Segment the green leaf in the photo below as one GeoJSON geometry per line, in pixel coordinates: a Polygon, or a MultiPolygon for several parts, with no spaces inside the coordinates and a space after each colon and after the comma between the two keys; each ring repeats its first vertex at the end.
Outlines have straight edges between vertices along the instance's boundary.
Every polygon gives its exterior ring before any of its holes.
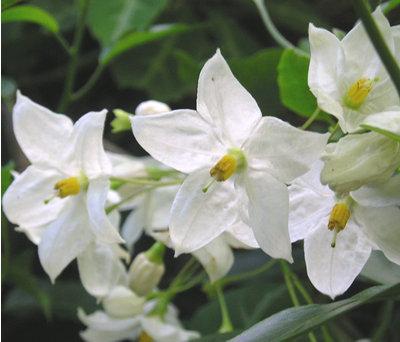
{"type": "Polygon", "coordinates": [[[88,18],[88,24],[95,37],[98,39],[103,47],[109,46],[117,41],[127,33],[136,30],[146,30],[154,20],[161,12],[167,4],[167,0],[115,0],[111,1],[107,0],[92,0],[90,3],[88,18]]]}
{"type": "Polygon", "coordinates": [[[308,76],[309,58],[305,56],[299,55],[293,50],[285,50],[282,55],[278,67],[278,83],[282,102],[285,106],[301,116],[308,117],[314,112],[317,106],[316,99],[309,89],[307,80],[308,76]]]}
{"type": "Polygon", "coordinates": [[[29,22],[37,24],[47,29],[51,32],[56,33],[59,31],[59,26],[57,21],[52,15],[38,7],[26,5],[21,6],[13,7],[6,10],[2,13],[1,19],[2,23],[19,22],[29,22]]]}
{"type": "Polygon", "coordinates": [[[375,286],[363,291],[348,299],[342,300],[328,304],[319,305],[315,304],[286,309],[260,322],[231,340],[232,342],[263,341],[267,341],[271,342],[291,339],[305,333],[338,316],[354,309],[360,306],[371,302],[399,297],[400,293],[400,284],[390,286],[375,286]]]}
{"type": "Polygon", "coordinates": [[[150,31],[142,32],[135,32],[128,34],[125,36],[111,47],[103,50],[103,51],[100,57],[100,64],[106,65],[113,59],[124,52],[135,47],[154,41],[170,36],[185,32],[189,29],[189,26],[182,24],[174,24],[170,25],[159,25],[150,31]]]}
{"type": "Polygon", "coordinates": [[[369,125],[363,124],[359,127],[370,130],[383,135],[395,141],[396,141],[400,142],[400,135],[397,134],[387,130],[377,127],[369,125]]]}

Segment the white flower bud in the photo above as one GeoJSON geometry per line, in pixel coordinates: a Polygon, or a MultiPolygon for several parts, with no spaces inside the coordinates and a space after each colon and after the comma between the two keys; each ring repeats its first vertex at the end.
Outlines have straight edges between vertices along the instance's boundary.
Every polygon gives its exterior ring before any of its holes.
{"type": "Polygon", "coordinates": [[[393,173],[400,164],[400,143],[373,132],[370,133],[349,135],[341,139],[339,142],[328,145],[321,159],[325,162],[321,175],[321,183],[328,184],[331,189],[340,194],[346,193],[357,189],[363,185],[385,181],[390,178],[393,173]]]}
{"type": "Polygon", "coordinates": [[[150,101],[145,101],[141,103],[136,107],[135,114],[138,115],[145,115],[158,114],[167,112],[171,111],[171,108],[166,104],[165,103],[153,100],[148,100],[150,101]]]}
{"type": "Polygon", "coordinates": [[[165,269],[162,259],[166,247],[162,244],[157,242],[146,252],[138,254],[130,266],[128,277],[129,277],[129,284],[132,290],[140,296],[144,296],[150,293],[159,283],[164,273],[165,269]]]}
{"type": "Polygon", "coordinates": [[[111,316],[118,318],[125,318],[134,316],[143,312],[143,307],[145,302],[145,298],[140,297],[133,292],[129,289],[123,286],[117,286],[111,290],[110,294],[103,300],[103,306],[105,311],[111,316]]]}

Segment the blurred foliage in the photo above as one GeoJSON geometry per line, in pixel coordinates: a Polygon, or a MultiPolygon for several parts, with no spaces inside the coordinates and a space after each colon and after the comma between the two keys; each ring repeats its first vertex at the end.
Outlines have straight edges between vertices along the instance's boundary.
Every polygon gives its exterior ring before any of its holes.
{"type": "MultiPolygon", "coordinates": [[[[77,60],[74,93],[66,111],[74,120],[89,110],[121,108],[131,113],[141,101],[152,99],[166,102],[173,108],[194,108],[198,74],[205,61],[220,48],[236,76],[255,98],[264,114],[278,116],[299,127],[314,111],[316,102],[307,85],[308,58],[277,47],[265,28],[251,0],[113,0],[90,0],[87,19],[77,60]]],[[[22,171],[27,164],[12,135],[11,112],[17,88],[35,101],[56,111],[64,88],[70,55],[80,10],[85,0],[4,0],[2,4],[2,38],[3,44],[2,85],[2,194],[10,182],[14,165],[6,162],[15,160],[15,170],[22,171]]],[[[76,310],[79,305],[90,313],[97,304],[84,291],[79,281],[75,263],[70,265],[53,286],[40,267],[35,246],[23,235],[15,232],[12,226],[2,217],[2,248],[3,338],[8,341],[79,341],[78,331],[83,328],[76,319],[76,310]]],[[[308,49],[307,35],[308,23],[339,31],[349,31],[356,19],[348,0],[272,0],[266,2],[274,23],[287,39],[304,51],[308,49]]],[[[266,273],[226,288],[226,298],[237,333],[291,305],[278,266],[266,273]]],[[[387,326],[388,316],[393,318],[393,326],[400,324],[400,309],[388,302],[363,311],[353,311],[340,318],[330,322],[328,328],[336,341],[351,341],[375,334],[381,340],[395,340],[395,330],[387,326]]],[[[225,341],[229,336],[214,335],[221,318],[215,297],[208,297],[199,287],[177,297],[176,302],[187,327],[200,330],[205,336],[203,341],[225,341]]],[[[252,269],[265,262],[265,254],[256,252],[236,252],[233,274],[252,269]]],[[[111,134],[110,127],[106,132],[107,146],[113,146],[138,155],[144,153],[128,133],[111,134]]],[[[295,270],[317,303],[327,303],[327,298],[317,293],[310,284],[305,273],[301,245],[294,246],[295,270]]],[[[379,277],[379,262],[369,267],[366,277],[381,283],[393,278],[388,275],[379,277]]],[[[175,275],[181,264],[180,260],[167,257],[168,272],[175,275]]],[[[346,295],[350,297],[372,283],[368,280],[356,283],[346,295]]],[[[320,116],[321,120],[314,123],[313,130],[326,130],[329,122],[326,116],[320,116]]],[[[400,24],[400,11],[390,11],[391,24],[400,24]]],[[[139,252],[149,245],[148,239],[143,238],[134,249],[139,252]]]]}

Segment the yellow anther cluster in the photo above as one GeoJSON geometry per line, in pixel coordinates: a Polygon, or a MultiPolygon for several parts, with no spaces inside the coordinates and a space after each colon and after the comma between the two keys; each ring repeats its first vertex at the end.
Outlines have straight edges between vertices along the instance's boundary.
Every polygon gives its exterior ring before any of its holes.
{"type": "Polygon", "coordinates": [[[229,154],[225,154],[210,171],[210,175],[217,181],[224,181],[228,179],[236,172],[237,168],[237,158],[234,156],[229,154]]]}
{"type": "Polygon", "coordinates": [[[343,203],[337,203],[333,208],[331,212],[329,220],[328,227],[331,230],[336,229],[334,230],[340,231],[344,229],[350,217],[350,210],[347,204],[343,203]]]}
{"type": "Polygon", "coordinates": [[[152,336],[151,338],[145,331],[142,331],[139,337],[139,342],[153,342],[152,336]]]}
{"type": "Polygon", "coordinates": [[[373,80],[366,78],[362,78],[352,84],[347,93],[344,100],[346,106],[352,109],[358,109],[364,102],[368,95],[372,89],[373,84],[373,80]]]}
{"type": "Polygon", "coordinates": [[[61,198],[64,198],[68,196],[76,195],[80,192],[81,188],[80,182],[78,177],[68,177],[70,178],[63,179],[59,181],[55,184],[54,188],[57,192],[57,196],[61,198]]]}

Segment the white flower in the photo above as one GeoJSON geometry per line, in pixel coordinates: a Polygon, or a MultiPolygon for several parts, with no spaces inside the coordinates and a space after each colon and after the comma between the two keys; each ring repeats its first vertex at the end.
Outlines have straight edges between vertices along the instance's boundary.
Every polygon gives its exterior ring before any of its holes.
{"type": "Polygon", "coordinates": [[[200,74],[198,87],[197,110],[180,110],[148,116],[133,116],[132,121],[133,133],[140,144],[157,160],[184,173],[189,173],[177,195],[172,208],[170,227],[171,238],[177,253],[194,251],[204,246],[237,222],[243,221],[250,226],[261,248],[273,257],[279,257],[291,260],[291,249],[287,226],[288,208],[288,195],[285,183],[308,171],[310,164],[320,156],[328,136],[314,133],[303,132],[274,117],[263,117],[255,101],[234,77],[222,55],[218,51],[204,66],[200,74]],[[221,181],[209,187],[210,181],[221,181]]]}
{"type": "MultiPolygon", "coordinates": [[[[97,311],[87,316],[82,309],[78,309],[78,315],[80,319],[88,328],[80,334],[85,341],[92,342],[110,342],[126,340],[135,341],[140,336],[145,340],[146,336],[148,340],[152,339],[156,342],[183,342],[201,337],[197,332],[185,330],[181,325],[177,317],[178,313],[174,306],[169,305],[163,320],[155,316],[145,316],[154,308],[155,302],[149,302],[145,305],[144,312],[135,315],[127,314],[125,304],[122,306],[116,306],[115,309],[121,308],[121,311],[115,312],[118,317],[113,316],[106,312],[102,311],[97,311]]],[[[126,290],[126,299],[128,302],[133,294],[126,290]]],[[[123,298],[119,296],[118,300],[122,302],[123,298]]],[[[120,291],[121,296],[123,291],[120,291]]]]}
{"type": "MultiPolygon", "coordinates": [[[[339,193],[344,193],[358,189],[362,185],[387,181],[400,165],[400,143],[385,136],[374,132],[370,132],[363,134],[350,134],[341,139],[336,143],[328,144],[325,151],[322,155],[322,159],[324,162],[324,167],[321,174],[321,183],[330,185],[330,188],[339,193]]],[[[396,113],[400,116],[400,112],[396,113]]],[[[378,123],[383,125],[382,122],[378,123]]]]}
{"type": "MultiPolygon", "coordinates": [[[[324,29],[317,28],[310,24],[309,29],[309,35],[311,54],[311,58],[308,77],[308,83],[311,90],[316,97],[320,108],[338,118],[341,129],[345,132],[353,132],[359,129],[359,125],[370,115],[390,110],[400,106],[400,100],[395,88],[367,34],[360,21],[341,41],[332,33],[324,29]]],[[[398,27],[391,28],[389,23],[379,8],[373,14],[374,19],[378,26],[389,48],[395,55],[396,59],[400,60],[400,50],[398,46],[398,27]]]]}
{"type": "Polygon", "coordinates": [[[88,113],[82,117],[74,125],[68,117],[54,113],[18,93],[13,115],[14,132],[20,146],[32,164],[20,175],[15,180],[8,189],[3,198],[3,209],[8,219],[30,235],[33,241],[39,244],[39,255],[42,266],[53,281],[68,264],[88,247],[95,239],[104,243],[118,243],[123,241],[109,220],[104,209],[109,186],[108,178],[111,172],[111,165],[103,150],[102,137],[106,111],[88,113]]]}
{"type": "Polygon", "coordinates": [[[400,212],[400,175],[392,177],[387,184],[375,187],[363,188],[350,194],[352,198],[342,199],[336,198],[334,193],[326,186],[321,185],[319,181],[319,174],[323,163],[316,163],[315,167],[307,174],[297,179],[289,186],[290,202],[289,229],[292,242],[304,239],[304,250],[308,276],[315,287],[321,292],[333,298],[345,292],[360,272],[367,261],[372,249],[379,249],[383,251],[387,258],[400,265],[400,236],[399,232],[400,212]]]}

